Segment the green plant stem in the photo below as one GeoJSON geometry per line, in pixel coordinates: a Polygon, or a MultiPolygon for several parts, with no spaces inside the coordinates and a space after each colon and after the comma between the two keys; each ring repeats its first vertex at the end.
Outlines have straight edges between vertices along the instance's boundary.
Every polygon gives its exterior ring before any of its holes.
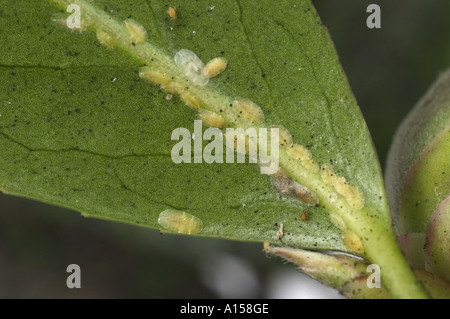
{"type": "Polygon", "coordinates": [[[280,153],[280,164],[292,178],[302,183],[313,191],[318,197],[322,206],[326,208],[330,211],[337,214],[342,218],[349,229],[359,236],[364,246],[365,253],[363,257],[380,266],[383,281],[393,297],[398,298],[428,298],[428,297],[413,273],[402,253],[399,247],[389,221],[384,222],[375,216],[371,217],[371,213],[366,207],[360,210],[356,210],[350,207],[344,198],[338,198],[335,202],[330,202],[329,194],[333,191],[328,185],[324,185],[317,177],[316,174],[306,171],[299,163],[288,158],[286,164],[281,160],[285,158],[280,153]]]}
{"type": "Polygon", "coordinates": [[[383,283],[394,298],[423,299],[428,297],[403,255],[399,247],[392,229],[381,229],[378,231],[374,231],[372,235],[367,237],[364,244],[366,252],[366,258],[372,262],[380,266],[383,283]]]}

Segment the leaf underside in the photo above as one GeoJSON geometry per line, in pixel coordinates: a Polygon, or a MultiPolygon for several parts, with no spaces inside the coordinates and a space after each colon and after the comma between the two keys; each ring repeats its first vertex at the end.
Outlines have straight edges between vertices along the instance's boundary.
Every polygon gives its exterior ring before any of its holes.
{"type": "MultiPolygon", "coordinates": [[[[75,209],[87,216],[124,222],[159,229],[158,215],[167,208],[185,211],[199,218],[205,226],[199,236],[279,243],[277,232],[280,223],[284,224],[283,244],[302,248],[349,251],[341,242],[341,232],[329,221],[328,212],[321,207],[308,207],[294,198],[282,196],[274,189],[269,176],[261,174],[256,164],[174,164],[169,153],[177,141],[171,141],[172,130],[183,126],[192,132],[196,114],[177,98],[167,101],[165,92],[137,77],[139,65],[124,52],[107,49],[98,43],[95,34],[72,32],[52,22],[52,16],[60,10],[47,1],[6,0],[0,13],[0,150],[0,186],[4,192],[75,209]],[[308,218],[305,222],[300,219],[305,208],[308,218]]],[[[309,1],[172,1],[170,5],[177,10],[177,20],[169,19],[167,4],[159,1],[117,1],[93,1],[93,3],[119,21],[131,18],[144,25],[149,35],[149,41],[171,56],[183,48],[193,50],[204,62],[221,55],[230,62],[224,73],[210,81],[209,86],[229,96],[249,98],[263,108],[267,123],[286,127],[294,137],[294,142],[305,145],[319,164],[331,163],[336,172],[358,187],[364,196],[366,205],[374,215],[385,215],[388,210],[379,167],[367,129],[342,71],[331,40],[309,1]]]]}

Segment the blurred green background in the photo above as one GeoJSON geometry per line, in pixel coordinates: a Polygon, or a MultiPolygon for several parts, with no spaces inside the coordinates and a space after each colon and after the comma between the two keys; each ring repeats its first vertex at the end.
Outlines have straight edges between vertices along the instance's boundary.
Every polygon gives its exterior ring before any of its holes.
{"type": "MultiPolygon", "coordinates": [[[[158,231],[104,221],[81,218],[79,213],[23,199],[2,195],[0,201],[0,298],[92,298],[207,298],[224,297],[239,298],[338,297],[336,293],[311,284],[290,265],[283,264],[279,259],[266,257],[260,244],[232,242],[224,240],[202,239],[168,235],[160,235],[158,231]],[[70,290],[66,286],[66,267],[73,263],[80,265],[82,288],[70,290]]],[[[450,65],[450,0],[388,0],[384,1],[340,0],[316,0],[315,4],[324,23],[328,27],[351,86],[366,120],[383,166],[394,133],[402,119],[424,93],[438,75],[450,65]],[[380,4],[382,12],[382,29],[368,29],[366,25],[366,9],[369,3],[380,4]]]]}

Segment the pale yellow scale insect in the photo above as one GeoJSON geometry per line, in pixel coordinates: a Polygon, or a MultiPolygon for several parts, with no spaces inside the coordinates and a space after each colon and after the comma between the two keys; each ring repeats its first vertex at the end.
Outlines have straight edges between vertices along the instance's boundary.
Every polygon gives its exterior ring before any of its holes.
{"type": "Polygon", "coordinates": [[[294,144],[288,148],[287,151],[288,156],[300,161],[305,168],[313,172],[317,172],[319,170],[319,166],[313,161],[312,156],[309,150],[305,147],[301,145],[297,144],[294,144]]]}
{"type": "Polygon", "coordinates": [[[241,117],[255,124],[260,124],[264,121],[265,117],[263,112],[259,106],[250,100],[248,99],[243,98],[239,98],[232,103],[239,115],[241,117]]]}
{"type": "Polygon", "coordinates": [[[337,176],[329,165],[326,164],[322,166],[322,170],[321,174],[323,182],[327,184],[331,185],[335,188],[336,192],[343,196],[350,205],[357,209],[362,209],[364,206],[364,199],[362,195],[358,189],[354,186],[347,184],[345,177],[337,176]]]}
{"type": "Polygon", "coordinates": [[[147,40],[147,33],[144,27],[138,23],[131,19],[128,19],[124,21],[125,28],[134,44],[138,44],[145,43],[147,40]]]}
{"type": "Polygon", "coordinates": [[[204,67],[202,71],[204,75],[208,78],[212,78],[215,77],[221,73],[226,69],[228,63],[226,59],[223,57],[216,57],[208,62],[204,67]]]}
{"type": "Polygon", "coordinates": [[[350,231],[344,231],[343,236],[342,234],[342,239],[347,248],[348,248],[353,251],[360,254],[363,254],[365,250],[363,245],[359,237],[354,233],[350,231]]]}
{"type": "Polygon", "coordinates": [[[278,128],[279,130],[279,143],[282,147],[283,146],[289,147],[293,145],[293,138],[289,131],[287,129],[280,125],[276,125],[278,126],[272,126],[272,128],[278,128]]]}
{"type": "Polygon", "coordinates": [[[344,231],[348,228],[347,227],[344,221],[341,217],[336,214],[332,213],[330,213],[329,216],[332,223],[341,230],[344,231]]]}
{"type": "Polygon", "coordinates": [[[196,97],[192,94],[188,92],[185,92],[180,95],[181,100],[189,107],[195,110],[199,110],[200,108],[200,104],[196,97]]]}
{"type": "Polygon", "coordinates": [[[340,178],[337,178],[334,185],[337,192],[345,197],[348,203],[357,209],[360,209],[364,207],[364,200],[361,194],[357,188],[353,186],[349,185],[343,177],[338,177],[340,178]]]}
{"type": "Polygon", "coordinates": [[[304,161],[313,159],[312,158],[312,156],[310,152],[307,148],[303,146],[298,144],[295,144],[288,148],[287,153],[289,156],[297,160],[304,161]]]}
{"type": "Polygon", "coordinates": [[[223,117],[216,113],[209,111],[205,110],[201,110],[199,113],[199,117],[203,122],[205,124],[210,127],[222,128],[226,127],[227,123],[223,117]]]}
{"type": "Polygon", "coordinates": [[[101,44],[109,49],[113,49],[114,48],[114,44],[113,39],[109,34],[101,30],[97,30],[96,34],[97,38],[100,43],[101,44]]]}
{"type": "Polygon", "coordinates": [[[347,200],[353,207],[357,209],[361,209],[364,208],[365,204],[365,201],[363,196],[359,190],[359,189],[354,186],[349,186],[348,193],[347,197],[346,195],[347,200]]]}
{"type": "Polygon", "coordinates": [[[306,168],[312,172],[318,172],[319,170],[319,165],[311,159],[310,160],[306,160],[302,162],[305,167],[306,168]]]}
{"type": "Polygon", "coordinates": [[[170,82],[170,78],[165,75],[164,74],[149,67],[143,67],[139,69],[139,74],[140,78],[144,79],[153,83],[157,85],[164,85],[170,82]]]}
{"type": "Polygon", "coordinates": [[[170,231],[183,234],[196,234],[202,231],[203,227],[203,224],[201,220],[193,215],[189,214],[185,212],[172,209],[168,209],[162,212],[161,212],[158,219],[158,223],[164,228],[170,231]]]}
{"type": "Polygon", "coordinates": [[[177,82],[167,82],[169,83],[161,84],[161,90],[162,88],[165,92],[175,94],[182,94],[185,90],[185,86],[177,82]]]}

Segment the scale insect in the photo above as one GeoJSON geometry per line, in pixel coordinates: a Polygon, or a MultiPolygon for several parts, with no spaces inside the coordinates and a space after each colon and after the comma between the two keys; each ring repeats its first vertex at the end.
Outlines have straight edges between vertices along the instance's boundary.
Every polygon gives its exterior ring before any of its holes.
{"type": "Polygon", "coordinates": [[[168,93],[177,94],[182,94],[185,90],[185,86],[177,82],[169,82],[167,83],[161,84],[161,89],[168,93]]]}
{"type": "Polygon", "coordinates": [[[339,177],[336,181],[334,186],[335,186],[336,191],[340,194],[344,196],[347,202],[356,209],[362,209],[364,206],[364,199],[360,192],[355,186],[349,185],[346,181],[344,177],[339,177]]]}
{"type": "Polygon", "coordinates": [[[232,104],[235,108],[235,109],[238,113],[239,116],[255,124],[261,124],[265,119],[264,113],[260,107],[252,101],[248,99],[244,98],[240,98],[235,100],[232,104]]]}
{"type": "Polygon", "coordinates": [[[363,254],[365,250],[363,245],[359,237],[354,233],[350,231],[344,231],[343,236],[342,234],[342,239],[347,248],[348,248],[353,251],[360,254],[363,254]]]}
{"type": "Polygon", "coordinates": [[[269,249],[270,245],[269,242],[265,241],[263,244],[263,248],[266,253],[270,252],[269,251],[269,249]]]}
{"type": "Polygon", "coordinates": [[[298,199],[305,204],[311,206],[316,206],[319,204],[319,200],[316,194],[306,187],[294,181],[291,182],[291,188],[292,186],[293,193],[296,197],[298,199]]]}
{"type": "Polygon", "coordinates": [[[147,40],[147,33],[144,27],[138,23],[131,19],[129,19],[124,21],[125,28],[130,37],[133,42],[133,43],[138,44],[145,43],[147,40]]]}
{"type": "Polygon", "coordinates": [[[303,203],[309,206],[316,206],[319,204],[319,200],[316,194],[306,187],[292,180],[286,175],[283,173],[279,173],[272,176],[272,183],[276,190],[283,194],[288,195],[292,195],[294,196],[303,203]]]}
{"type": "Polygon", "coordinates": [[[180,95],[181,100],[189,107],[192,109],[197,110],[201,109],[200,108],[200,104],[197,98],[192,94],[188,92],[185,92],[180,95]]]}
{"type": "Polygon", "coordinates": [[[139,69],[139,77],[146,80],[151,82],[157,85],[164,85],[170,82],[170,78],[165,75],[164,74],[149,67],[143,67],[139,69]]]}
{"type": "Polygon", "coordinates": [[[361,209],[365,206],[364,198],[358,188],[354,187],[356,186],[349,185],[344,177],[336,175],[332,168],[327,164],[322,166],[321,178],[323,182],[327,184],[332,185],[336,191],[338,193],[344,197],[348,204],[352,205],[356,209],[361,209]]]}
{"type": "Polygon", "coordinates": [[[280,125],[276,125],[278,126],[271,126],[271,128],[278,128],[279,142],[280,146],[284,146],[289,147],[293,145],[293,138],[289,131],[287,129],[280,125]]]}
{"type": "Polygon", "coordinates": [[[287,151],[288,156],[289,156],[294,159],[301,161],[302,165],[307,169],[313,172],[317,172],[319,170],[319,166],[315,163],[309,150],[305,147],[301,145],[298,144],[294,144],[288,148],[287,151]]]}
{"type": "Polygon", "coordinates": [[[203,228],[203,224],[201,220],[193,215],[185,212],[172,209],[167,209],[160,213],[158,220],[158,224],[164,228],[170,231],[183,234],[196,234],[201,232],[203,228]]]}
{"type": "Polygon", "coordinates": [[[168,11],[167,11],[169,16],[172,20],[176,20],[177,19],[177,15],[176,11],[173,7],[169,7],[168,11]]]}
{"type": "Polygon", "coordinates": [[[216,57],[208,62],[204,67],[202,71],[204,75],[208,78],[212,78],[217,76],[221,73],[226,69],[228,63],[227,60],[223,57],[216,57]]]}
{"type": "Polygon", "coordinates": [[[226,127],[227,123],[223,117],[216,113],[209,111],[205,110],[201,110],[199,113],[199,117],[204,123],[205,124],[210,127],[222,128],[226,127]]]}
{"type": "Polygon", "coordinates": [[[334,172],[330,166],[326,164],[322,166],[321,177],[323,182],[329,185],[334,185],[336,178],[336,176],[334,172]]]}
{"type": "Polygon", "coordinates": [[[101,30],[97,30],[96,35],[99,42],[101,44],[107,48],[109,49],[113,49],[114,47],[114,42],[112,37],[107,33],[101,30]]]}
{"type": "Polygon", "coordinates": [[[302,221],[306,221],[307,219],[307,214],[306,210],[303,210],[301,215],[301,219],[302,221]]]}
{"type": "Polygon", "coordinates": [[[330,219],[333,224],[341,230],[344,231],[346,231],[347,227],[344,221],[341,217],[334,213],[330,213],[329,216],[330,219]]]}
{"type": "Polygon", "coordinates": [[[289,156],[297,160],[304,161],[313,159],[312,158],[312,156],[309,150],[303,146],[298,144],[293,144],[292,146],[288,148],[287,153],[289,156]]]}

